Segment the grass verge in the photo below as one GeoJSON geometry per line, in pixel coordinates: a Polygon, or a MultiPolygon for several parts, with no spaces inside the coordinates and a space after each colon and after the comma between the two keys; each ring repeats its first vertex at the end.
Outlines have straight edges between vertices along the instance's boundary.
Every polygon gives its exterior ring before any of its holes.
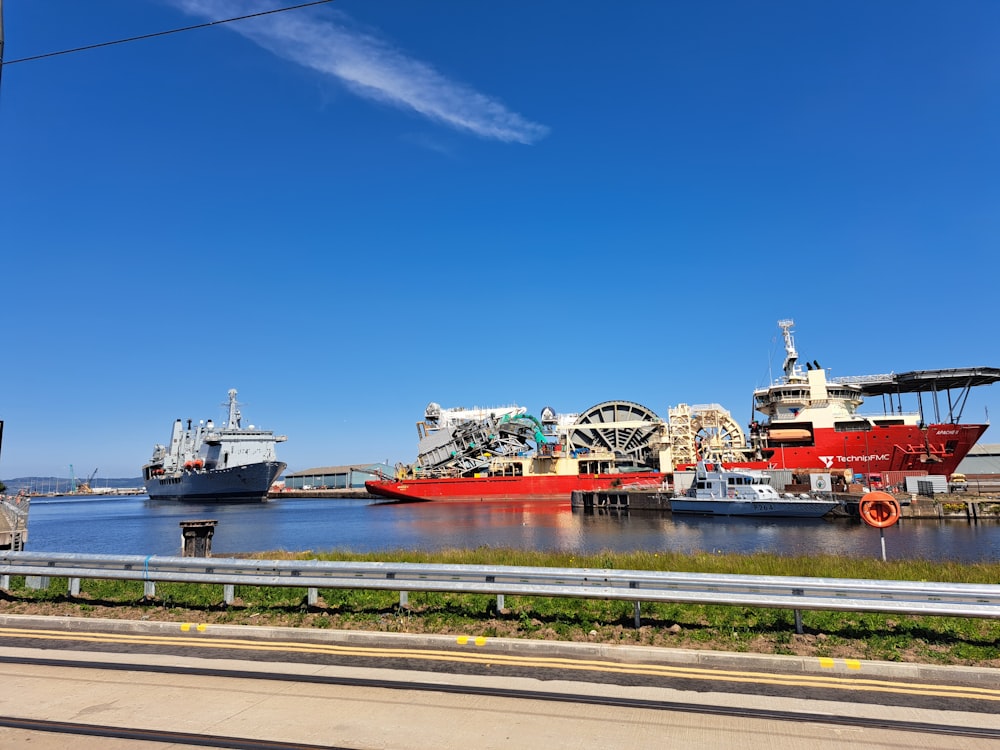
{"type": "MultiPolygon", "coordinates": [[[[141,582],[83,580],[79,597],[68,597],[66,579],[52,579],[47,589],[28,589],[23,578],[12,577],[10,590],[0,595],[0,613],[263,625],[575,641],[824,657],[1000,667],[1000,622],[970,618],[928,617],[840,612],[802,612],[804,634],[796,633],[793,612],[785,610],[643,602],[641,627],[635,629],[631,602],[507,596],[500,612],[493,596],[410,592],[407,606],[401,609],[396,591],[322,590],[317,606],[308,606],[306,589],[236,586],[236,602],[224,605],[221,585],[157,584],[155,600],[145,601],[141,582]]],[[[345,551],[288,553],[283,550],[244,556],[260,559],[300,559],[567,567],[607,569],[987,583],[1000,582],[1000,563],[856,560],[830,556],[790,557],[762,553],[750,555],[696,553],[604,552],[589,556],[489,548],[432,552],[398,551],[358,554],[345,551]]]]}

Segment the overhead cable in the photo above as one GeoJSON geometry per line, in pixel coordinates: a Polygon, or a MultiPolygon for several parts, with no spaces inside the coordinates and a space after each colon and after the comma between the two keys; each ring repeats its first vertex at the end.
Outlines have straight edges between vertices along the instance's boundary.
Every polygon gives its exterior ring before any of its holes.
{"type": "Polygon", "coordinates": [[[0,65],[5,66],[79,52],[131,42],[144,40],[167,35],[190,31],[228,23],[260,17],[332,2],[334,0],[313,0],[313,1],[283,8],[269,10],[232,18],[217,20],[195,25],[141,35],[64,50],[30,56],[4,62],[0,61],[0,65]]]}

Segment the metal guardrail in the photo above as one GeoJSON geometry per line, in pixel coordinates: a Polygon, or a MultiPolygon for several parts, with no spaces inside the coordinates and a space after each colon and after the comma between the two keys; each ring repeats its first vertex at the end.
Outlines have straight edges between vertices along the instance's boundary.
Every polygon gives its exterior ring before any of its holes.
{"type": "Polygon", "coordinates": [[[662,602],[791,609],[796,610],[796,627],[801,632],[801,610],[853,611],[1000,619],[1000,585],[879,580],[739,575],[602,569],[299,560],[268,560],[192,557],[95,555],[67,553],[0,552],[0,589],[10,589],[10,575],[24,575],[35,588],[47,586],[49,577],[69,578],[69,596],[78,596],[80,579],[143,580],[145,596],[154,597],[156,583],[178,582],[223,585],[226,604],[235,600],[234,585],[308,588],[309,604],[316,604],[319,589],[373,589],[400,591],[400,605],[406,606],[408,592],[442,592],[495,595],[502,610],[504,596],[555,597],[632,601],[638,628],[641,602],[662,602]]]}

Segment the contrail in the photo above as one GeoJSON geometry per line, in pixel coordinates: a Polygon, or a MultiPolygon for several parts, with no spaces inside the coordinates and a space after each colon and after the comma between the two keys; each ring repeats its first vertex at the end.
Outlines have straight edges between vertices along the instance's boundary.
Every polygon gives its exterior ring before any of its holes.
{"type": "MultiPolygon", "coordinates": [[[[242,35],[276,55],[337,79],[356,95],[413,111],[440,123],[490,139],[527,144],[536,142],[550,132],[548,127],[528,120],[506,108],[502,103],[463,84],[450,80],[427,63],[411,58],[371,32],[362,32],[350,27],[351,20],[344,12],[325,13],[323,19],[315,12],[298,12],[227,24],[228,28],[242,35]]],[[[191,15],[208,18],[242,15],[265,8],[262,2],[247,3],[230,0],[166,0],[172,5],[191,15]]]]}

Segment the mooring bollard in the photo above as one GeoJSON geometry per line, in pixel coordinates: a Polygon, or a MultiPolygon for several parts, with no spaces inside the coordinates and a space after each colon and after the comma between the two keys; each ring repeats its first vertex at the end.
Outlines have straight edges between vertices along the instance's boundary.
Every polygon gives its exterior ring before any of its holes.
{"type": "Polygon", "coordinates": [[[211,542],[218,520],[194,520],[180,522],[182,533],[182,546],[181,553],[182,557],[211,557],[211,542]]]}

